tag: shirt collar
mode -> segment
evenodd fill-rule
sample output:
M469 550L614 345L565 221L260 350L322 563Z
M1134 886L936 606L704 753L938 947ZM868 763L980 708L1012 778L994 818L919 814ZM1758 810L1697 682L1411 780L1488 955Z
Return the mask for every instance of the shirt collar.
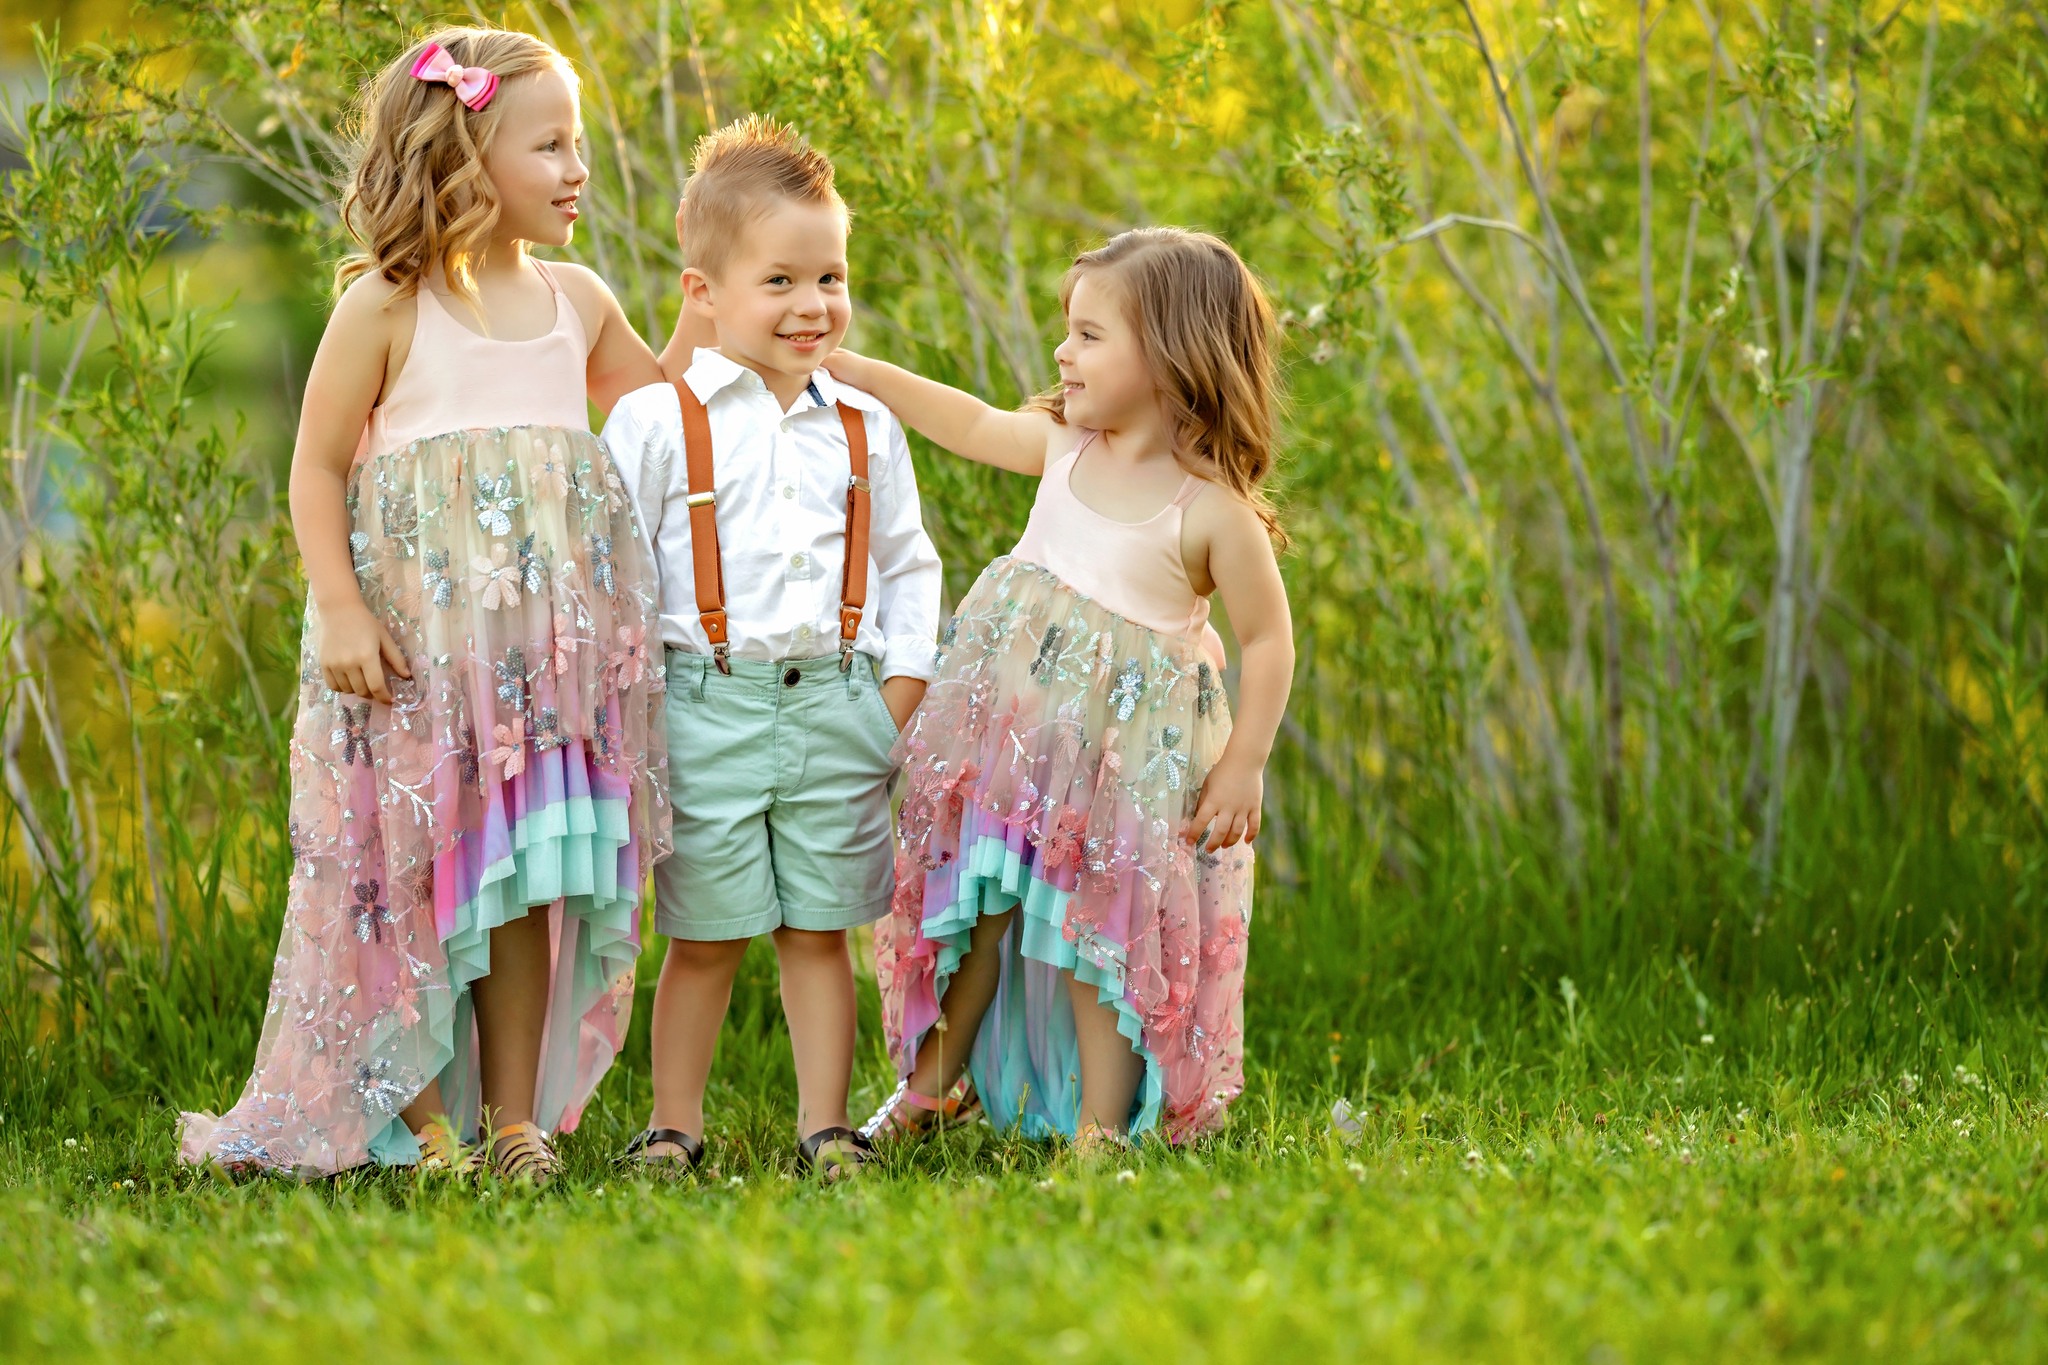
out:
M812 375L812 382L828 407L837 402L844 402L850 407L865 413L887 412L886 406L871 394L836 380L829 371L821 367Z
M765 383L756 372L715 350L699 347L693 353L692 362L682 378L699 400L708 405L713 396L737 383L752 392L767 392ZM882 412L887 410L879 400L863 391L839 382L825 369L819 367L811 376L811 385L821 406L830 407L841 401L861 412Z

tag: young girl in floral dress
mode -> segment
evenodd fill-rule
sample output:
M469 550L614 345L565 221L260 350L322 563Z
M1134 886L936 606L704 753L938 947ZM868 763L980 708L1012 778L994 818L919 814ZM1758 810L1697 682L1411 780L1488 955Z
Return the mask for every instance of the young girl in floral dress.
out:
M503 1176L545 1180L556 1168L547 1133L570 1129L619 1048L629 1015L643 877L669 838L661 670L646 661L655 586L628 494L588 426L588 408L660 377L651 355L595 274L530 258L527 245L569 242L584 182L574 73L556 50L522 33L459 27L414 46L372 81L343 218L363 249L341 267L342 293L309 374L290 484L294 525L309 582L298 716L290 752L293 870L255 1071L228 1114L185 1114L180 1153L185 1161L320 1176L368 1162L468 1169L486 1163ZM486 1146L463 1153L481 1126Z
M1068 334L1056 351L1061 388L1015 413L881 363L842 353L827 363L942 447L1040 480L1029 522L1016 550L990 564L960 604L942 643L939 672L902 743L906 764L897 901L875 937L885 1016L904 1082L865 1130L872 1140L913 1132L960 1108L964 1067L995 1125L1096 1146L1155 1130L1176 1142L1216 1127L1241 1086L1243 976L1264 768L1289 692L1294 657L1286 598L1273 549L1278 524L1261 490L1273 463L1272 314L1254 278L1229 246L1206 234L1150 228L1126 233L1076 260L1062 291ZM1207 599L1220 591L1241 649L1241 705L1234 731Z

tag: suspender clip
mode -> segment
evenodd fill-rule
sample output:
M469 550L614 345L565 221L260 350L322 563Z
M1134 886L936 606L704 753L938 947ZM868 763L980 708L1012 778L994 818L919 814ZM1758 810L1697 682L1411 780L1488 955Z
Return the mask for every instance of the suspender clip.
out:
M730 676L731 670L729 659L730 646L728 642L721 641L713 645L713 663L722 675Z

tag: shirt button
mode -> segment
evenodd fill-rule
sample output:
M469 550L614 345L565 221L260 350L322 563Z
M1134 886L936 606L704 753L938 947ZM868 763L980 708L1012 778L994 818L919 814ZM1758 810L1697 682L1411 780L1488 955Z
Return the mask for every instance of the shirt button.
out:
M796 634L798 638L808 640L813 633L813 627L808 624L799 624L796 629Z
M803 552L795 552L790 557L790 563L793 568L803 568L805 561L805 556Z
M786 499L795 499L797 489L791 485L786 485L782 490L782 496Z
M799 670L793 667L786 670L782 680L786 687L794 687L799 683L801 675Z

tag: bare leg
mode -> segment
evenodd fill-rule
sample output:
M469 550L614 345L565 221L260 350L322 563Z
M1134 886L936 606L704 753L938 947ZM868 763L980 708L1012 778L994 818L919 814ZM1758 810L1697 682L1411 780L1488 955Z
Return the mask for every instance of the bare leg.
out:
M701 941L670 939L656 992L651 1025L653 1104L650 1127L678 1129L700 1139L704 1132L703 1098L719 1033L729 1005L733 981L749 940ZM657 1157L682 1154L673 1144L657 1143L647 1148L647 1155Z
M472 985L478 1031L483 1112L487 1130L533 1120L538 1069L550 982L550 946L548 906L536 906L520 919L497 926L490 933L490 972Z
M1076 1134L1087 1133L1091 1128L1105 1134L1122 1134L1127 1128L1131 1107L1143 1074L1143 1058L1118 1029L1116 1009L1097 1000L1097 987L1081 982L1072 973L1065 973L1076 1031L1082 1081L1082 1094Z
M996 947L1017 913L1014 907L1001 913L985 915L972 928L969 946L949 984L941 1003L941 1016L922 1042L907 1085L911 1091L935 1099L942 1099L966 1066L983 1017L994 998L999 983L1001 960Z
M854 978L845 931L804 931L785 927L774 931L784 1011L790 1033L799 1089L797 1126L800 1139L827 1128L848 1126L847 1101L854 1053L856 1014Z
M434 1077L419 1093L414 1101L403 1110L400 1116L411 1132L417 1135L430 1123L439 1120L445 1122L449 1121L438 1077Z

